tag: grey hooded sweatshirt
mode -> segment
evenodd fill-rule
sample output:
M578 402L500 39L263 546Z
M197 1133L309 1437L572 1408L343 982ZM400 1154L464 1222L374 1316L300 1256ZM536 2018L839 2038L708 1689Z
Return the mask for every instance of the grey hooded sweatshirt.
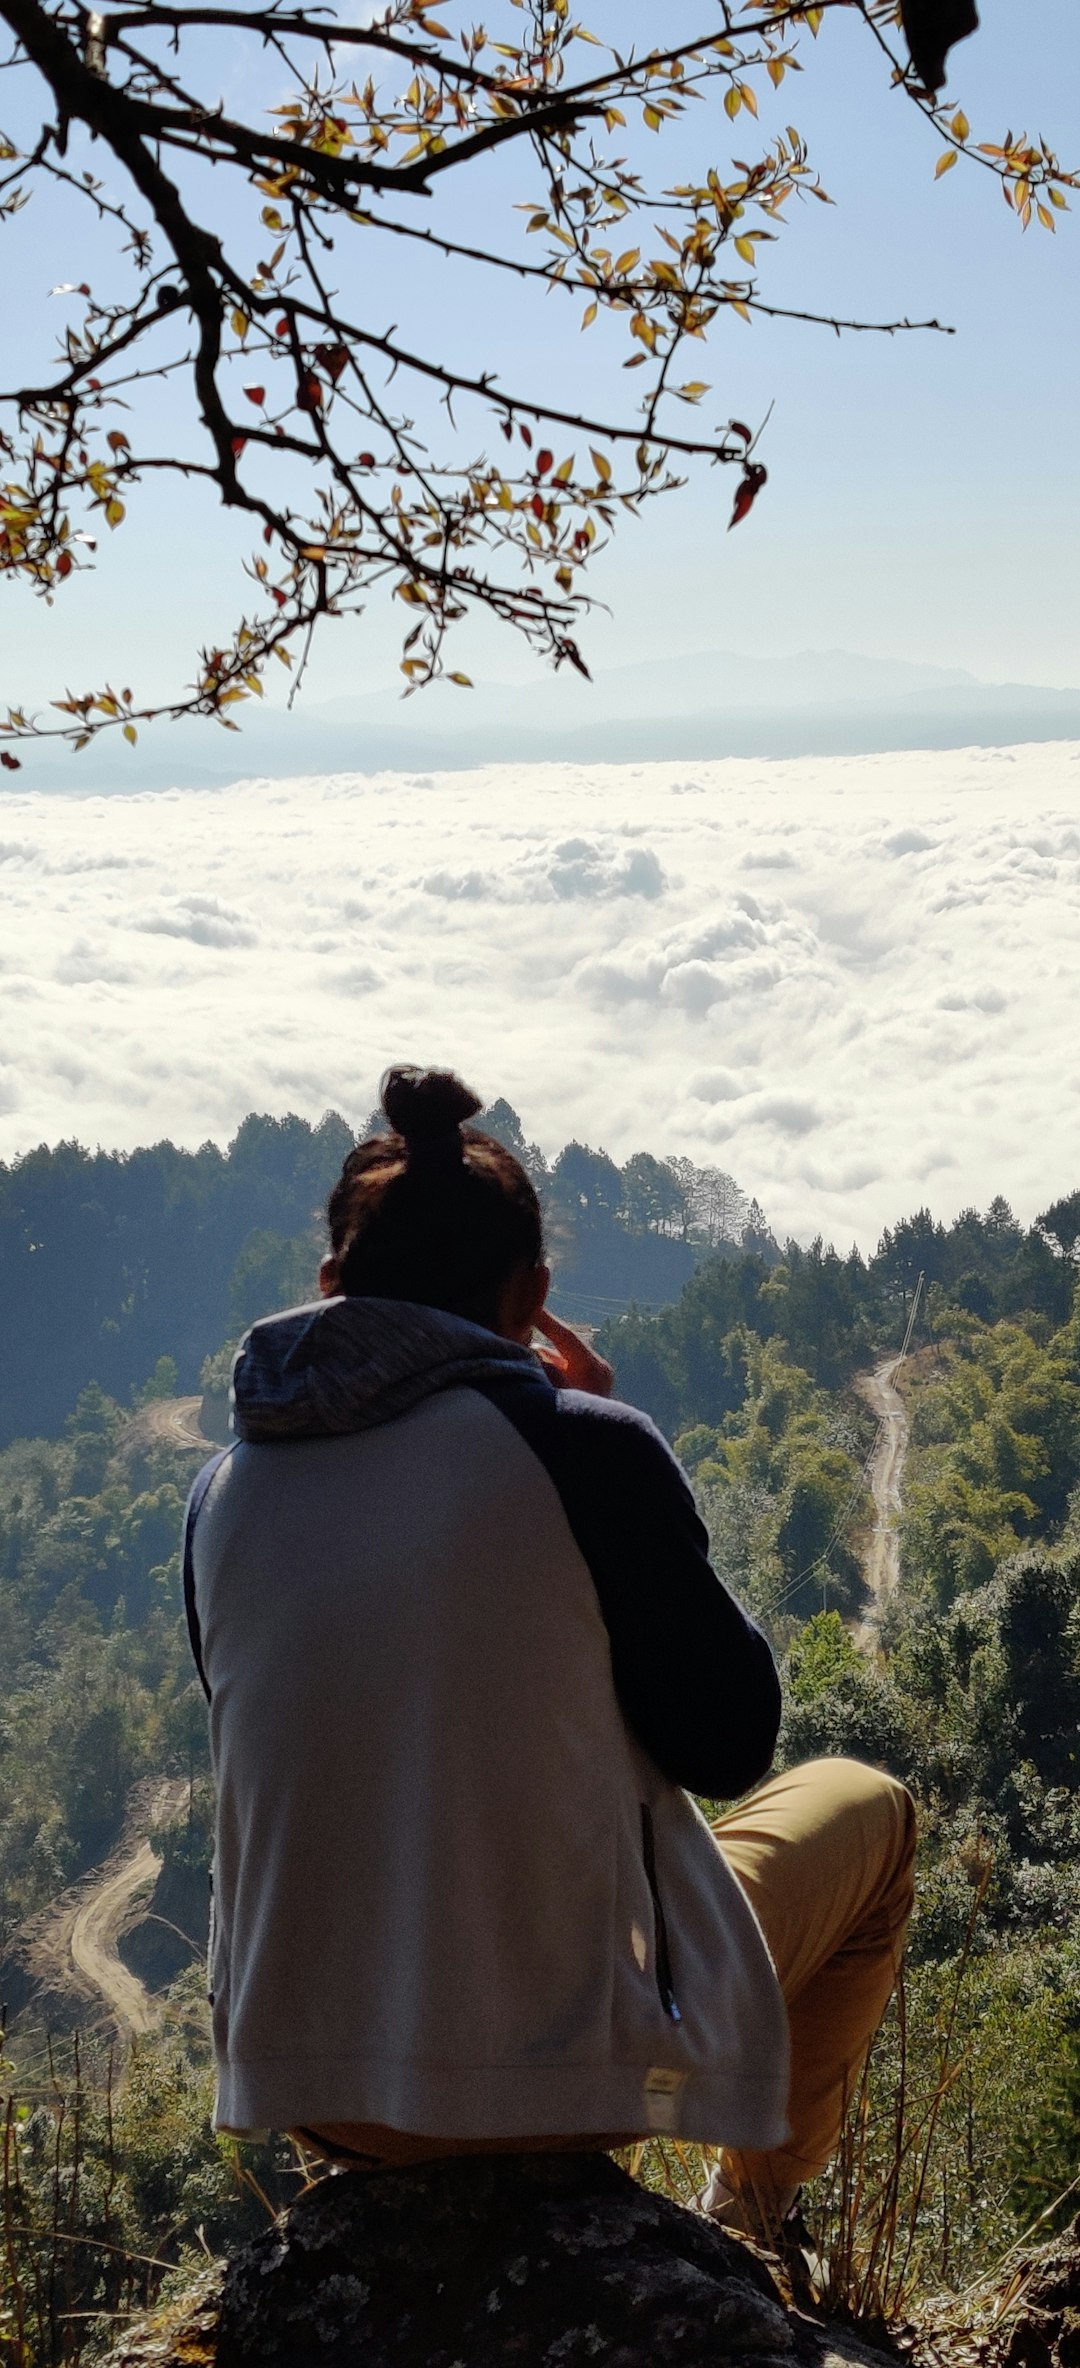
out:
M759 1779L770 1763L780 1704L767 1645L707 1564L707 1542L684 1477L655 1426L633 1409L554 1387L532 1352L432 1308L341 1298L267 1319L246 1336L234 1368L234 1446L199 1475L188 1511L184 1576L193 1646L209 1699L218 1806L212 1978L218 2126L235 2129L371 2122L425 2136L480 2140L659 2130L758 2150L785 2136L789 2046L785 2008L755 1915L685 1789L731 1797Z

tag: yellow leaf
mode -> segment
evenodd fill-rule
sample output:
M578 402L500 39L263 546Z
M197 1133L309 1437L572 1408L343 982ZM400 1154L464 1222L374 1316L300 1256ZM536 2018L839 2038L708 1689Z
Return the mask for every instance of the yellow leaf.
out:
M940 156L935 169L935 179L939 178L956 164L957 158L957 153L955 149L948 149Z
M783 59L769 59L767 69L774 86L778 87L783 80L786 69Z
M105 505L105 517L110 528L115 529L122 523L126 515L126 509L124 503L114 496Z
M249 326L248 317L238 308L233 308L230 317L230 324L234 334L241 341L246 338Z
M739 235L734 242L736 251L744 261L751 265L755 264L755 252L753 243L750 237L745 235Z
M462 687L473 687L472 679L462 672L454 671L448 676L448 680Z
M1048 207L1037 201L1037 211L1040 222L1048 231L1055 232L1056 228L1052 214Z
M583 316L581 325L582 331L590 326L597 316L598 307L595 300L587 306Z
M561 463L554 473L553 482L563 485L567 484L572 477L574 464L574 455L570 455Z
M275 208L268 205L261 210L261 220L265 226L276 232L281 230L283 226L283 221L279 211Z
M970 137L970 124L964 112L961 108L954 116L951 122L950 129L957 140L964 142Z
M132 723L128 723L123 726L123 737L129 744L133 746L137 744L138 735L135 727Z
M643 110L643 118L646 126L655 132L661 128L663 118L659 111L652 105L646 105Z
M596 468L599 479L605 486L611 482L612 472L610 463L605 456L594 448L590 448L592 460Z
M733 83L728 89L724 98L724 108L729 118L733 120L738 113L741 105L741 96L738 88Z
M750 310L744 301L734 297L729 297L728 301L730 308L735 310L748 324L751 320Z
M752 115L756 117L758 113L756 96L751 86L743 82L739 87L743 103Z
M627 251L618 258L613 268L615 277L620 278L624 277L640 261L640 248Z

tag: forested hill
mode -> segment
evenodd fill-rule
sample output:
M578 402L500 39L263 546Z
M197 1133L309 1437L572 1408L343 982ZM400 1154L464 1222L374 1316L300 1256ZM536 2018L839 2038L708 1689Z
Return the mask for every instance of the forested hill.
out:
M922 1831L919 1901L903 1998L858 2115L861 2192L893 2196L911 2280L933 2294L982 2274L1075 2179L1080 2082L1080 1193L1052 1205L1026 1230L999 1199L945 1227L924 1210L886 1230L873 1257L774 1243L728 1178L643 1154L622 1166L574 1144L547 1170L504 1107L487 1119L527 1155L541 1183L567 1304L654 1298L655 1310L617 1304L601 1331L623 1395L654 1412L691 1475L715 1563L765 1626L781 1664L786 1705L778 1765L843 1751L888 1768L914 1788ZM318 1245L314 1216L353 1130L334 1117L318 1126L250 1118L227 1152L38 1153L0 1177L0 1286L5 1300L5 1420L22 1435L0 1448L0 1977L28 2087L8 2115L20 2152L19 2242L48 2277L35 2247L63 2191L72 2263L69 2310L119 2308L113 2271L138 2258L151 2300L164 2263L236 2245L245 2192L209 2130L212 2083L201 1994L202 1899L212 1823L204 1702L186 1642L179 1549L184 1497L206 1448L186 1409L165 1402L250 1318L311 1288ZM164 1989L117 2100L105 2032L79 2056L80 2109L61 2128L40 2105L39 2039L46 2014L87 2015L71 1994L74 1901L112 1889L111 1869L161 1795L184 1802L153 1835L162 1870L144 1925L120 1943L130 1970ZM894 1373L920 1274L926 1283L899 1382L910 1435L897 1528L899 1583L866 1629L876 1417L866 1398L871 1366ZM259 2190L282 2167L256 2157ZM810 2225L830 2206L819 2189Z
M0 1305L4 1310L4 1353L0 1373L0 1439L58 1435L81 1390L93 1381L122 1403L168 1358L179 1390L196 1390L204 1360L268 1309L313 1297L324 1238L320 1216L347 1151L379 1123L377 1113L358 1129L330 1111L315 1127L296 1116L248 1116L225 1151L211 1142L191 1153L166 1142L127 1154L86 1150L74 1141L38 1150L0 1170ZM619 1167L604 1153L571 1141L551 1164L524 1136L516 1111L500 1100L479 1121L523 1159L542 1195L557 1278L556 1303L567 1316L597 1320L632 1302L658 1306L675 1299L702 1256L752 1251L769 1261L779 1254L762 1212L724 1171L641 1152Z
M790 1240L781 1255L765 1264L756 1256L704 1264L674 1304L651 1317L633 1309L605 1332L610 1351L617 1360L619 1394L647 1408L670 1437L695 1423L719 1424L743 1402L746 1343L778 1337L792 1360L824 1390L841 1389L876 1350L899 1344L920 1274L926 1291L924 1314L931 1322L944 1307L987 1324L1020 1318L1050 1332L1064 1323L1070 1313L1080 1237L1080 1192L1051 1204L1032 1228L1022 1228L1001 1196L993 1199L984 1215L970 1208L947 1227L925 1209L883 1231L877 1251L867 1261L855 1249L844 1259L818 1239L806 1250Z

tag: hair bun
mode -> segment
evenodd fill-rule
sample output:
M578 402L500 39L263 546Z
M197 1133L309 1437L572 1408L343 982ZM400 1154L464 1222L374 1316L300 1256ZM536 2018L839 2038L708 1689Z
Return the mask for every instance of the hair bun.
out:
M481 1111L481 1101L454 1072L436 1069L422 1070L414 1066L394 1066L382 1078L380 1097L382 1108L393 1131L408 1143L424 1142L447 1134Z

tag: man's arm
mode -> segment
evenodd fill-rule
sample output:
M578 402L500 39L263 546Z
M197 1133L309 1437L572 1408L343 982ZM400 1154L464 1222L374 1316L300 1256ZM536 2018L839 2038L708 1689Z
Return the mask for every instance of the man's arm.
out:
M763 1778L771 1763L780 1718L781 1692L771 1653L763 1635L710 1567L707 1536L685 1477L663 1438L648 1418L631 1407L530 1381L491 1388L491 1397L543 1462L560 1496L571 1531L592 1575L610 1640L614 1680L623 1716L667 1778L708 1798L733 1798Z

